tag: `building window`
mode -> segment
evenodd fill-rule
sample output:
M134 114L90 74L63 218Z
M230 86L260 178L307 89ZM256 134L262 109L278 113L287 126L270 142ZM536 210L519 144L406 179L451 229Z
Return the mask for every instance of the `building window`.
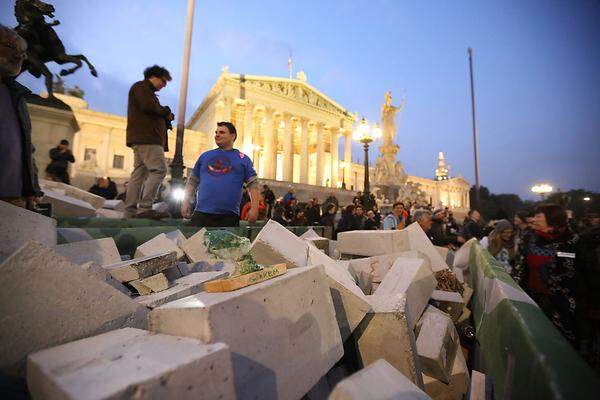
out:
M116 169L123 169L124 167L124 156L122 155L116 155L116 153L113 157L113 168Z
M90 148L85 148L84 157L84 161L88 161L94 159L95 159L96 153L96 149Z

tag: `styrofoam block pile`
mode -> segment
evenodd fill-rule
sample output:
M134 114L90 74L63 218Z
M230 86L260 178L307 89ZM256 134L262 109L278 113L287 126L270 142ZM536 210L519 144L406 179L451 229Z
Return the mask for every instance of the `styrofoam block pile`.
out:
M125 398L170 399L234 399L234 379L228 347L223 342L206 345L195 339L158 334L138 329L125 328L80 340L31 354L28 358L27 381L33 399L52 399L95 400Z

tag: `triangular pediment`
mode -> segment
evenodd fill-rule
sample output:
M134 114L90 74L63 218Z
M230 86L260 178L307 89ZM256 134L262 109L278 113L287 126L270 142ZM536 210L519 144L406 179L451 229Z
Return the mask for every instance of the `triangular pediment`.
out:
M245 85L246 89L252 89L265 92L275 96L284 97L293 101L302 103L331 112L341 114L348 117L353 116L350 112L333 100L304 81L297 79L292 79L240 74L228 74L226 79L235 81L241 85Z

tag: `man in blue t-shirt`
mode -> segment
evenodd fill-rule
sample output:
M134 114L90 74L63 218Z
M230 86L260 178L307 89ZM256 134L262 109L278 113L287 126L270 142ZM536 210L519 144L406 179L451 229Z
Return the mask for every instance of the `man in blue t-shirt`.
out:
M186 186L184 199L182 203L181 212L185 218L191 218L191 224L197 226L212 227L239 226L239 213L243 187L245 185L248 190L251 202L251 206L248 216L249 222L255 222L258 216L259 196L257 175L249 157L232 146L238 135L235 126L230 122L218 122L215 134L215 142L218 148L204 152L199 158L195 165L192 173L189 177ZM196 203L193 211L190 200L196 192Z

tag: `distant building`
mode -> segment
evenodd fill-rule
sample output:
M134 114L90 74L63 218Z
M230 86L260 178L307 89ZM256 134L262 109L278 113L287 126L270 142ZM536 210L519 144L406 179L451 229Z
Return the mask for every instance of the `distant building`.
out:
M238 74L232 74L225 67L218 79L189 120L184 138L183 154L185 166L192 169L200 153L214 147L213 134L218 121L232 121L239 132L235 146L252 158L259 177L279 194L287 191L290 184L295 185L300 201L312 196L323 200L332 193L343 203L351 201L356 191L363 189L364 166L351 161L351 138L356 116L306 82L306 74L299 73L295 79ZM76 161L70 171L73 184L86 189L93 184L97 176L108 176L120 183L128 179L133 166L133 152L125 144L126 117L90 110L85 100L71 95L55 94L71 107L71 111L33 104L29 105L32 122L32 136L36 151L35 155L41 177L49 160L48 151L62 139L70 140ZM407 182L418 186L423 191L427 202L463 210L469 207L469 185L463 178L448 178L440 181L406 175ZM175 147L175 131L169 134L169 151L165 157L172 159ZM343 142L343 154L337 153L341 138ZM342 184L352 190L341 190Z

